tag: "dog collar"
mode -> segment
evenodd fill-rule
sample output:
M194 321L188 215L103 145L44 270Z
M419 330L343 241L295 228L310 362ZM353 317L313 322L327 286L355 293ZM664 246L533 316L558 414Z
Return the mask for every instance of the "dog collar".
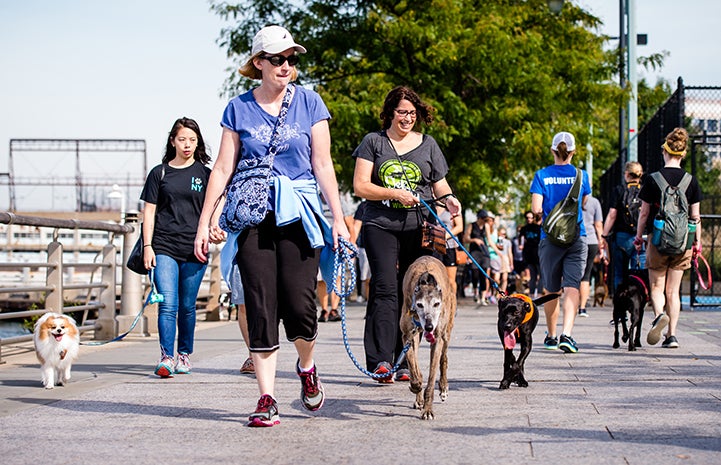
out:
M648 289L643 279L636 275L631 274L630 277L634 278L640 283L643 288L645 292L645 301L648 302L649 300L650 294Z
M518 298L528 303L530 307L530 311L526 315L523 320L521 324L524 324L530 320L534 314L534 310L535 306L531 298L527 295L518 293L515 293L508 296Z

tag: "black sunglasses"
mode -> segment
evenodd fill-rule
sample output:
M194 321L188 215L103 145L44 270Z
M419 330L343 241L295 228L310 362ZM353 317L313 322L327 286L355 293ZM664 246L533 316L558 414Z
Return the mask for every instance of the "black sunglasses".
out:
M273 66L278 67L283 65L287 61L290 66L294 66L298 64L299 60L299 55L291 55L287 57L283 55L264 55L259 58L268 60Z

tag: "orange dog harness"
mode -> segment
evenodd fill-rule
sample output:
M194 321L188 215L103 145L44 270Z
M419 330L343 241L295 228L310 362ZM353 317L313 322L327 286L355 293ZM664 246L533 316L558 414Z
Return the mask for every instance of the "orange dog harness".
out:
M533 317L535 305L530 297L523 294L515 293L508 296L510 298L514 297L520 299L529 304L530 310L525 316L519 326L526 323ZM514 336L514 340L520 337L520 332L518 326L511 334L515 335ZM510 347L506 347L505 342L504 343L504 347L512 350L512 346ZM515 340L513 344L515 346Z

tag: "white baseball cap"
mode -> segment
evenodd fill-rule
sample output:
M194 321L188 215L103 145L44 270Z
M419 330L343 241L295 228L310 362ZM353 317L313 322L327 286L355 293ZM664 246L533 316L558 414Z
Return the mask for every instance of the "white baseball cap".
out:
M306 53L306 49L302 46L294 42L292 36L285 28L275 25L263 27L255 36L253 40L252 51L253 56L261 52L265 52L271 54L275 54L280 53L290 48L294 48L299 53Z
M562 142L564 142L568 151L575 151L575 139L573 135L567 132L559 132L554 136L553 141L551 146L551 150L556 151L558 146Z

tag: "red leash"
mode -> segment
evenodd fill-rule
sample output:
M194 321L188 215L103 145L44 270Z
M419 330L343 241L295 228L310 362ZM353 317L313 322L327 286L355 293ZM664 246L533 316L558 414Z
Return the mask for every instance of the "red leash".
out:
M692 259L692 265L696 271L699 283L704 290L708 290L712 285L712 277L710 268L708 263L701 253L697 253ZM705 282L701 272L699 268L698 261L699 256L705 265L707 273L707 281Z

